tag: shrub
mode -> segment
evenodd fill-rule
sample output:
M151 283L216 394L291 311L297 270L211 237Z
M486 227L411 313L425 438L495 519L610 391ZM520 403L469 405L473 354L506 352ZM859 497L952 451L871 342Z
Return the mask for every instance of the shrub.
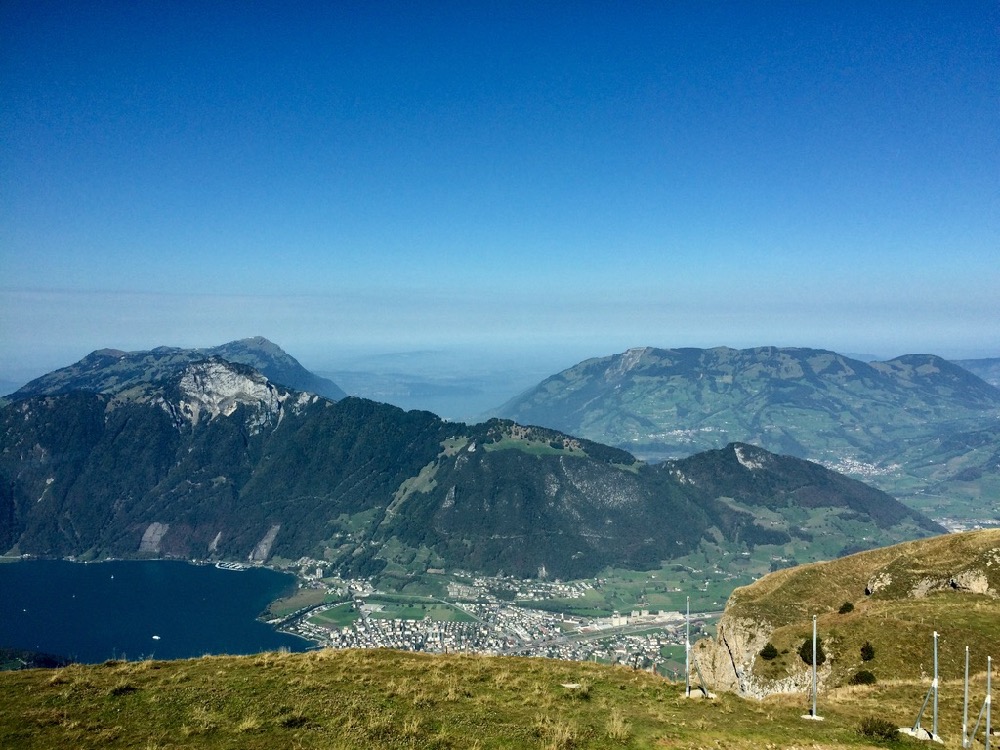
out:
M770 661L778 657L778 652L775 646L769 641L761 650L759 653L763 660Z
M860 651L861 659L866 662L873 660L875 656L875 651L874 646L869 642L867 641L861 646Z
M623 717L621 713L618 709L612 709L607 726L607 735L609 739L621 742L627 742L631 736L631 726Z
M849 681L851 685L872 685L876 683L876 677L871 671L865 670L860 670L851 677Z
M862 735L868 738L887 741L893 741L898 739L898 729L892 723L885 719L873 716L870 716L863 719L858 728L858 732Z
M812 665L813 659L812 638L807 638L800 647L798 651L800 658L808 665ZM816 638L816 666L822 665L825 662L826 658L822 645L822 639Z
M838 610L839 614L846 614L851 612L855 609L853 603L849 602L844 602Z

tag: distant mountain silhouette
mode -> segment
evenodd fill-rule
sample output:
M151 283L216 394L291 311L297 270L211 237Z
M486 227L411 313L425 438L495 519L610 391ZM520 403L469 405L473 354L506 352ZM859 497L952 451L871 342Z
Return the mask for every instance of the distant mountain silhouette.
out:
M39 395L56 395L73 391L87 391L99 393L117 393L137 384L148 382L179 371L190 362L216 357L255 368L273 382L291 388L317 394L334 401L347 396L336 384L307 370L294 358L266 338L258 336L204 349L185 349L169 347L159 347L149 351L124 352L112 349L104 349L93 352L76 363L45 375L30 382L8 397L13 400Z
M884 362L861 362L833 352L813 349L765 347L741 350L724 348L708 349L634 349L615 355L587 360L546 379L496 410L496 415L526 424L538 424L625 449L646 460L677 458L737 441L758 445L775 452L807 458L871 482L899 496L917 492L954 498L971 514L995 512L979 500L1000 485L1000 463L990 460L1000 449L997 426L1000 409L1000 390L963 368L934 355L907 355ZM975 450L956 452L959 444L976 445Z

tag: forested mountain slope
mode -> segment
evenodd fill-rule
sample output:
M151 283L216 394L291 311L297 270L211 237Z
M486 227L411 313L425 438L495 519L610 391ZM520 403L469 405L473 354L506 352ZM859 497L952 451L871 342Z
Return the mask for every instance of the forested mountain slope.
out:
M132 380L111 394L80 391L21 399L0 411L0 551L55 556L168 556L249 560L323 558L350 574L375 574L389 562L420 568L444 566L534 576L543 568L556 577L589 576L609 565L644 568L690 551L706 536L745 545L782 544L795 537L809 545L816 528L834 529L848 548L859 529L868 529L867 546L915 537L940 528L885 495L815 465L746 446L729 447L727 480L720 484L719 457L710 454L681 465L645 466L627 452L554 431L498 420L470 426L353 397L335 402L277 385L252 368L213 357L153 379ZM752 450L754 462L736 460ZM766 508L766 525L755 517Z
M523 423L542 425L626 449L647 460L678 458L736 441L758 445L771 451L807 458L869 482L939 516L958 514L977 519L1000 514L990 501L1000 489L1000 462L991 459L1000 452L997 427L1000 416L1000 390L961 367L933 355L908 355L884 362L865 363L832 352L812 349L767 347L739 350L722 347L713 349L633 349L621 354L588 360L550 377L497 410L497 415Z

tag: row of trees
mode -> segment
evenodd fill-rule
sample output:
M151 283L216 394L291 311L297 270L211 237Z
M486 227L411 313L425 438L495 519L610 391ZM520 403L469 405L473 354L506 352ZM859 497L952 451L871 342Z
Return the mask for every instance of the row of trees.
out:
M815 655L815 662L818 667L827 661L821 638L817 638L814 649L812 638L806 638L796 651L804 663L811 666ZM868 685L876 683L876 678L873 672L865 669L857 671L850 679L850 685ZM760 657L766 661L772 661L780 655L778 650L770 640L759 652ZM860 648L860 654L862 662L871 662L875 657L875 647L867 640ZM839 614L846 614L854 611L854 604L846 602L839 608Z
M811 638L803 641L797 652L802 660L808 665L812 664L813 655ZM769 641L759 652L760 657L768 662L780 656L777 648ZM867 640L860 648L861 660L867 662L873 660L875 656L874 646ZM821 665L825 662L826 656L822 644L822 639L817 638L816 645L816 665Z

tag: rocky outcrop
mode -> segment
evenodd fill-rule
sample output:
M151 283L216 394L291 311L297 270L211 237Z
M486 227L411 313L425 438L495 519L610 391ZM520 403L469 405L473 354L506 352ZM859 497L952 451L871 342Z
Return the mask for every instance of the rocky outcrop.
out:
M865 589L866 596L922 598L939 591L954 591L988 596L992 598L1000 598L1000 547L986 550L972 558L964 560L959 564L954 564L944 571L924 571L919 560L903 556L892 561L871 575Z
M989 579L983 571L969 570L952 577L949 581L949 585L951 588L977 594L983 594L996 596L996 592L991 589L989 583Z
M220 359L252 368L266 377L269 381L294 390L312 393L336 401L347 396L336 384L305 369L297 360L263 337L258 336L205 349L185 349L161 346L149 351L126 352L115 349L98 350L76 363L40 377L19 389L12 400L19 400L41 395L56 395L78 390L116 395L142 385L173 377L190 364L213 359Z
M735 693L743 697L762 699L773 694L807 692L811 687L811 670L805 665L793 674L778 680L768 679L754 673L753 666L760 652L767 643L773 631L769 623L746 618L723 616L719 621L716 639L706 639L694 644L693 655L697 662L697 667L710 689ZM829 667L821 667L817 674L817 680L821 685L829 671Z
M947 578L922 578L911 589L910 596L914 598L922 598L935 591L948 590L953 590L996 597L998 593L991 588L987 575L981 570L969 569Z
M888 587L892 584L892 577L890 573L886 571L881 571L871 577L865 587L865 593L868 597Z
M697 643L693 652L702 676L710 689L736 692L742 696L760 698L777 693L809 693L813 670L797 654L814 621L826 657L817 674L818 686L847 684L858 668L857 653L886 619L897 624L908 642L892 645L910 651L909 662L918 663L916 642L931 638L931 628L950 619L944 615L924 618L921 605L913 606L913 599L935 596L935 606L960 610L969 606L984 612L995 612L1000 596L1000 529L941 536L864 552L830 561L777 571L732 593L717 627L717 637ZM996 631L956 620L949 635L954 642L965 638L996 643ZM771 661L764 661L759 654L770 641L777 650ZM863 581L865 598L859 601Z
M213 419L221 415L231 416L239 405L243 404L260 408L263 412L272 417L278 414L284 395L260 373L244 368L237 369L221 359L188 365L180 380L180 389L184 396L179 405L185 416L196 426L203 415Z

